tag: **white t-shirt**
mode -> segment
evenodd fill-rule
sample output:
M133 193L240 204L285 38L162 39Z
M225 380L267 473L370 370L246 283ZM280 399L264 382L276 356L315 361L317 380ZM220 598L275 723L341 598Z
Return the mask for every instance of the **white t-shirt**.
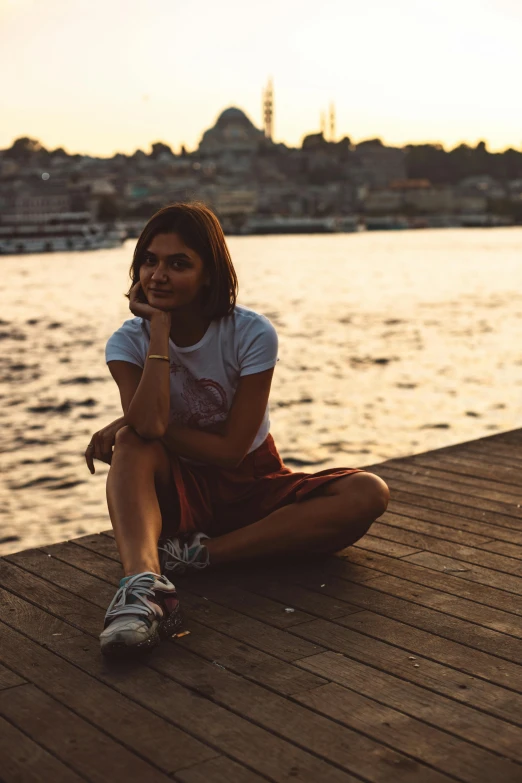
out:
M227 418L240 377L261 372L275 366L277 360L278 340L275 328L266 317L244 307L236 306L231 315L212 321L202 339L194 345L180 348L170 338L169 343L170 369L170 422L201 428L223 421ZM120 360L144 367L150 341L150 323L145 319L136 317L126 321L108 340L106 348L106 362ZM256 449L267 437L270 426L268 404L262 422L250 450Z

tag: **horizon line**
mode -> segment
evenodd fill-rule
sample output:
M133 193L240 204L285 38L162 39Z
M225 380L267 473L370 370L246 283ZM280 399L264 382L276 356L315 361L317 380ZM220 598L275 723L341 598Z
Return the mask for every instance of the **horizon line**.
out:
M403 149L409 146L426 146L441 147L444 152L449 152L461 146L466 146L474 150L483 141L489 154L502 154L511 150L522 154L522 143L519 147L513 146L508 146L498 149L490 149L488 139L481 139L472 143L462 139L453 145L447 145L439 140L410 141L401 143L389 143L380 136L372 136L363 138L357 141L347 134L341 135L332 141L322 134L326 143L338 143L347 137L355 147L365 142L379 140L386 147ZM0 152L4 152L12 147L18 139L27 138L39 142L43 148L50 152L62 148L68 156L79 155L83 157L89 157L103 159L110 159L119 154L130 157L140 150L148 155L142 147L136 147L133 152L124 152L120 149L114 149L111 153L73 152L69 151L66 146L61 144L53 148L48 146L38 137L27 134L13 137L8 147L0 148ZM311 132L303 135L299 146L290 144L284 141L272 139L275 145L282 144L291 149L301 149L305 137L321 135L321 130L315 132ZM170 148L175 156L180 156L181 152L174 152L175 144L158 138L148 143L151 150L153 144L160 143L164 144ZM198 148L190 149L181 142L177 142L178 149L184 147L189 155L196 153Z

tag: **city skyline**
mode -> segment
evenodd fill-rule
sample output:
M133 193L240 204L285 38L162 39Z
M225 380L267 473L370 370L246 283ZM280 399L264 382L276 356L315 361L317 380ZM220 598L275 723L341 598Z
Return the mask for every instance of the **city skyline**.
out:
M522 32L522 9L515 0L441 0L435 9L410 0L398 0L391 8L381 0L372 0L363 7L352 0L324 0L319 18L311 12L313 3L290 0L280 9L275 0L246 7L237 0L225 0L218 9L205 0L197 20L184 5L164 0L151 0L145 15L138 0L78 1L50 0L44 7L33 0L0 0L0 65L4 74L13 75L2 87L3 120L0 132L0 148L8 148L17 136L37 138L49 149L63 146L68 152L108 157L119 151L128 154L161 140L178 152L183 143L191 151L226 106L240 107L260 129L262 125L262 92L269 76L273 77L275 96L274 140L298 147L304 135L320 131L320 114L335 102L337 139L348 134L354 142L378 136L388 145L440 143L448 149L463 141L473 146L482 138L492 151L522 146L522 107L517 98L516 78L522 67L522 52L516 43Z

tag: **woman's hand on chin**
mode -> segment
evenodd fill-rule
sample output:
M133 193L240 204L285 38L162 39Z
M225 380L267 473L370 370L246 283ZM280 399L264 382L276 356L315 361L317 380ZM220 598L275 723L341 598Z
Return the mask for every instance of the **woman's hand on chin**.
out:
M154 317L160 315L170 318L170 311L164 311L152 306L147 302L140 282L137 282L131 289L129 296L129 308L134 315L150 320Z

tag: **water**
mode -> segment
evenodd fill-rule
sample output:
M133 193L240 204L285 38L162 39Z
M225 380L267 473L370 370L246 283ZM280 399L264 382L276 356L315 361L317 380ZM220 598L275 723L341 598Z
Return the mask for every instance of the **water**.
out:
M271 398L272 433L284 458L294 469L319 470L335 465L360 466L522 426L522 228L489 230L450 230L294 237L233 237L230 246L240 280L240 303L269 315L280 335L280 355ZM120 415L119 394L103 361L106 338L129 316L125 296L133 241L111 250L0 258L3 292L0 319L0 440L2 477L0 487L0 555L109 528L105 502L105 477L109 467L98 462L95 477L89 474L82 455L92 433Z

